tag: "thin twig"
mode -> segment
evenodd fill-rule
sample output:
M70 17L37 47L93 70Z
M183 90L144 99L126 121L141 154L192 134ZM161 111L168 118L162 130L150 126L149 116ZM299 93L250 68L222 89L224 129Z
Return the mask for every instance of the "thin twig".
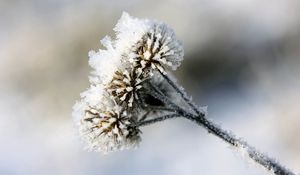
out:
M145 121L140 123L139 126L143 126L151 124L162 121L167 119L176 117L181 116L186 118L192 121L205 128L208 132L213 134L232 146L239 150L243 151L248 157L258 164L262 166L268 170L273 172L276 175L295 175L295 174L283 166L278 162L264 154L260 152L256 149L244 141L238 138L229 132L221 128L221 127L205 117L205 114L199 110L197 106L195 105L178 86L178 85L171 80L167 75L161 74L175 90L179 94L180 94L183 99L194 111L197 115L192 114L183 109L174 103L164 94L150 83L149 84L151 90L154 91L151 95L160 100L167 105L172 108L173 108L176 113L172 115L168 115L150 120Z
M147 106L144 101L142 97L140 92L139 91L135 92L137 93L137 98L138 96L137 100L138 104L142 109L146 109L147 107Z
M156 111L165 111L174 112L174 109L166 107L156 106L148 106L149 109Z
M204 113L200 111L198 107L194 104L184 91L172 80L171 80L169 76L162 73L161 74L168 83L173 87L176 92L180 94L183 99L194 111L195 112L199 115L201 115L199 114L205 115Z
M170 107L176 111L186 111L174 103L163 93L157 88L158 87L153 86L149 81L148 84L150 88L150 90L153 90L148 94L154 97L155 98L156 98L161 101L166 105Z
M177 114L167 114L169 115L165 115L161 117L159 117L152 119L146 120L138 123L136 126L141 127L141 126L145 126L159 122L169 119L179 117L181 116Z
M143 114L139 120L139 122L141 122L145 120L148 116L150 113L150 111L147 111L144 115Z

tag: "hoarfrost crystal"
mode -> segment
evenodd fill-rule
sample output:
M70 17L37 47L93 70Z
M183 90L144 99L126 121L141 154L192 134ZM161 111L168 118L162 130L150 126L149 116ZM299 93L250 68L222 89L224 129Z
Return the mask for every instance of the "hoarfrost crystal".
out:
M175 37L173 30L168 27L162 23L154 22L151 29L145 33L143 37L138 41L136 45L133 46L132 51L129 56L130 62L132 62L137 69L138 72L145 72L150 71L150 74L152 74L152 70L157 70L160 72L165 74L165 67L169 67L175 70L180 64L183 58L183 49L179 41Z
M99 78L101 82L99 83L105 84L111 81L111 79L114 73L118 68L121 63L121 59L117 54L110 37L106 36L105 38L101 40L101 42L106 48L106 50L101 50L100 48L98 52L92 51L89 52L89 64L94 70L92 73L92 75Z
M134 147L138 144L140 139L138 135L139 131L135 128L130 126L132 119L124 113L121 113L117 111L99 111L92 109L88 109L90 110L86 110L86 115L81 121L81 126L80 128L84 138L89 144L88 148L91 150L100 151L105 153L118 150L128 149Z
M89 150L100 151L106 153L113 151L132 148L137 146L140 140L139 132L138 128L136 128L131 124L136 122L134 117L132 117L124 111L123 111L118 107L113 105L114 103L110 98L105 92L101 92L104 94L98 94L99 91L95 91L94 86L82 94L82 100L74 105L73 110L73 115L79 128L80 134L85 142L87 143L87 147Z

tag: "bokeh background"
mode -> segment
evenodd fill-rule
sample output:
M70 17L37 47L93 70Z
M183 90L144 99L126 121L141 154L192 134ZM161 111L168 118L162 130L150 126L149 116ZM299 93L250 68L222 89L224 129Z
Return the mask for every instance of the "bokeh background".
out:
M300 173L300 85L299 81L300 65L300 2L296 0L175 0L161 1L157 0L141 1L136 0L118 1L40 0L0 0L0 175L63 175L67 174L78 175L94 174L101 175L150 175L154 174L193 175L199 174L206 175L262 175L267 174L264 170L251 164L224 143L191 122L178 119L143 128L143 141L138 149L119 152L107 155L85 151L82 144L77 136L71 115L73 105L79 98L79 94L89 86L88 77L90 69L88 65L88 50L101 48L99 40L106 35L113 35L113 29L123 10L139 18L153 18L166 22L174 29L179 39L184 43L185 59L176 74L178 80L199 105L208 106L209 117L221 124L224 128L229 129L262 151L276 158L295 172Z

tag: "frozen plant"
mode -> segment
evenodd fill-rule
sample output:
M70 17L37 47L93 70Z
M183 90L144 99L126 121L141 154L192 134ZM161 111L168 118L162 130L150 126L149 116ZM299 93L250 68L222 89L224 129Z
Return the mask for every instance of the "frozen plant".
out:
M91 87L81 94L81 100L76 103L73 108L73 116L83 139L86 143L88 149L105 153L137 147L141 139L141 134L140 129L145 126L166 120L171 118L182 117L194 122L200 126L204 127L209 133L214 135L221 139L247 156L252 160L274 174L281 175L295 175L289 170L237 137L217 125L207 118L206 110L195 105L171 75L171 70L175 70L180 64L183 59L184 54L182 44L176 38L173 30L164 23L152 20L134 18L124 12L121 18L114 29L116 33L115 40L107 36L101 42L105 48L104 50L94 51L90 51L89 56L89 63L93 70L90 77Z

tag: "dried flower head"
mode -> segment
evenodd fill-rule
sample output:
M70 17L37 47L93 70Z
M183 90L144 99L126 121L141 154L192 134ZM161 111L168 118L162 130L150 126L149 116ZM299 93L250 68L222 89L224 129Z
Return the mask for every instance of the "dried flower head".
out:
M121 108L115 105L114 101L110 98L110 94L107 92L100 86L92 86L86 91L81 94L82 100L76 103L73 108L73 115L77 124L79 127L80 134L85 142L87 143L87 148L90 150L101 151L99 152L107 153L113 151L132 148L137 146L140 141L139 130L135 126L136 121L137 123L137 118L128 113Z
M129 61L133 63L139 73L144 72L150 72L151 76L153 70L157 70L162 73L166 74L165 67L169 67L175 70L180 64L183 58L183 49L181 44L175 37L173 30L164 24L163 23L153 22L151 29L145 33L143 37L133 46L132 51L129 56Z
M141 84L143 81L138 74L134 71L129 72L126 70L122 72L120 71L116 71L111 82L108 84L106 89L110 92L117 102L119 104L125 104L125 106L132 107L133 105L134 99L138 99L137 91L142 88Z
M85 111L85 115L81 121L81 130L82 134L89 145L88 148L91 150L100 151L106 153L113 151L127 149L137 146L140 140L139 133L138 129L134 128L131 124L132 122L132 118L124 112L114 111L115 110L105 111L99 111L91 108Z

